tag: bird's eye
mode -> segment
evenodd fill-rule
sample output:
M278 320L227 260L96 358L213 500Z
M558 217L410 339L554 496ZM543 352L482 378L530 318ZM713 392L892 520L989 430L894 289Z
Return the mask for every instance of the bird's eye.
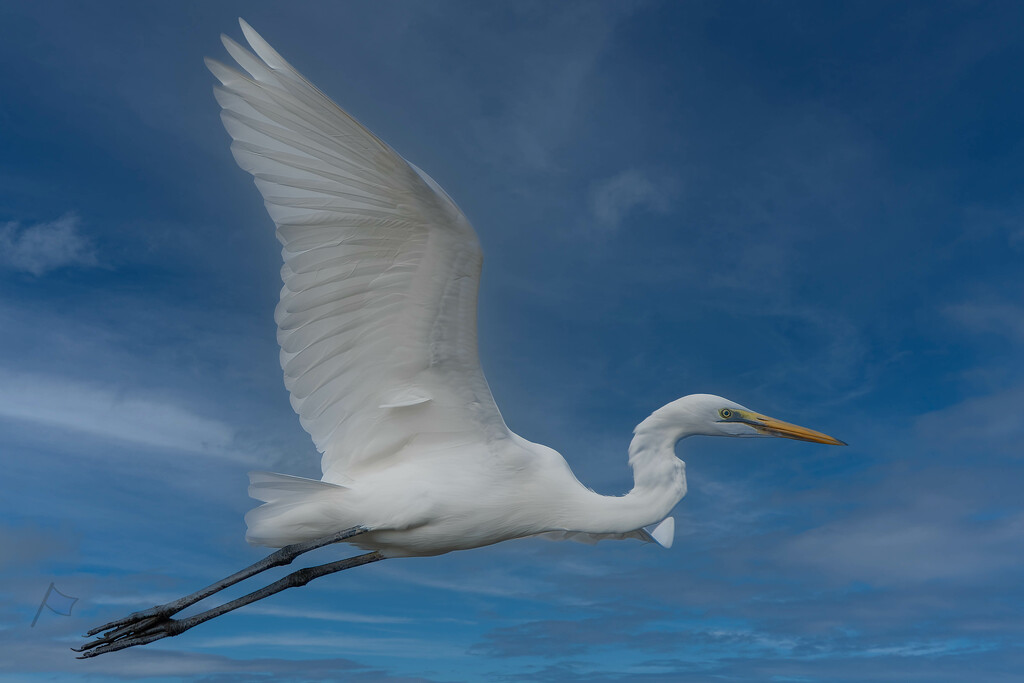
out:
M732 417L733 416L733 412L731 410L727 409L721 409L719 412L720 416L724 419L728 419Z

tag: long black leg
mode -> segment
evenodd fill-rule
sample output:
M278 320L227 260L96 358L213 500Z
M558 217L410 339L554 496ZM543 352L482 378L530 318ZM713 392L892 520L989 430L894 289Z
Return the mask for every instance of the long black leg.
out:
M259 561L201 590L168 603L135 613L95 628L86 633L84 637L90 637L107 630L104 636L76 651L82 651L125 638L130 637L160 623L168 622L170 617L191 605L239 582L275 567L288 565L298 556L324 546L346 540L368 530L364 527L354 527L329 536L283 547Z
M176 636L197 625L233 610L287 589L304 585L318 577L385 559L378 550L358 556L321 565L298 570L267 586L237 599L193 616L179 620L155 617L126 632L121 629L114 635L109 634L88 644L76 651L85 653L78 658L83 659L151 642L167 637Z

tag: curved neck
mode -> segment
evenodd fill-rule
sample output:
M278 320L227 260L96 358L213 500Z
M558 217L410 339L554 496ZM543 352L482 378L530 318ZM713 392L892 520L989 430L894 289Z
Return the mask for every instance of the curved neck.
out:
M600 495L588 490L576 504L569 529L591 533L626 533L662 521L686 493L685 463L675 456L675 445L679 440L696 432L665 413L671 404L653 414L636 427L629 449L629 462L634 474L634 487L630 492L620 497Z

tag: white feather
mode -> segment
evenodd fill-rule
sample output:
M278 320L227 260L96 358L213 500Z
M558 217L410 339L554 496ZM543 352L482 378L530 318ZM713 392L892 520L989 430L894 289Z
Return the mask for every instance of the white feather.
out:
M661 408L637 427L629 451L635 487L622 497L601 496L580 485L559 453L516 436L507 428L493 400L477 356L476 306L482 258L476 234L454 202L428 175L408 162L325 96L242 21L251 51L224 37L225 47L245 73L213 61L207 63L221 84L214 89L237 162L254 177L283 246L282 289L276 317L284 378L293 406L322 455L323 482L267 473L254 473L250 492L265 504L247 514L250 541L274 546L320 538L354 527L367 530L348 541L388 556L437 554L537 534L589 542L607 538L634 538L670 547L675 526L669 512L686 492L685 464L674 455L675 442L691 433L738 436L791 431L785 423L757 427L721 419L721 412L743 407L712 395L690 395Z
M489 443L510 437L480 369L476 347L476 300L482 258L476 235L463 214L431 178L411 165L308 82L243 22L243 30L256 55L226 37L225 46L247 75L211 60L210 69L222 84L215 90L237 163L253 175L284 246L283 288L276 316L286 386L302 423L321 452L324 481L344 481L379 457L395 458L394 445L409 444L428 422L434 434L455 443ZM417 420L409 420L408 408L429 402Z

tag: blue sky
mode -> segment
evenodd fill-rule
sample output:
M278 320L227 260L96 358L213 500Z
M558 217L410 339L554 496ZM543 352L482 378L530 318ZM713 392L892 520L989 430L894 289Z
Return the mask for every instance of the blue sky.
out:
M4 3L0 7L0 502L0 680L55 680L748 681L1015 680L1024 668L1022 442L1024 435L1024 152L1023 9L1017 3L299 3ZM474 223L486 253L480 313L481 357L493 392L512 430L561 451L584 483L614 495L632 485L625 455L632 427L657 407L685 393L710 392L847 440L845 450L782 440L691 439L679 445L691 491L677 508L677 544L670 550L629 542L582 545L529 539L433 559L392 560L316 582L145 648L77 662L68 649L92 625L191 591L264 555L243 543L248 469L318 475L318 456L290 408L281 380L272 314L278 291L279 246L255 188L231 158L202 57L223 57L221 31L240 39L239 14L339 103L443 185ZM70 618L47 613L28 627L49 582L80 600ZM341 548L321 551L309 564L342 556Z

